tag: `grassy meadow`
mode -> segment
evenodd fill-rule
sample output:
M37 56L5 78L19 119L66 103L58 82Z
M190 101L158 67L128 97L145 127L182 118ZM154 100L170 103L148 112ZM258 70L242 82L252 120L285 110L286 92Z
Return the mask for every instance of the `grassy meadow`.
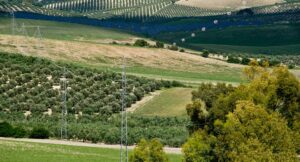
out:
M163 116L161 117L170 116L186 116L186 112L185 107L187 104L191 102L192 95L191 93L193 89L191 88L174 88L170 89L162 90L159 94L155 96L149 101L137 109L135 113L147 116Z
M3 162L119 162L119 150L117 149L98 148L61 145L47 144L36 143L26 142L21 142L4 140L0 140L0 161ZM180 162L182 157L181 155L171 154L167 154L171 162Z
M92 40L111 39L119 40L126 39L130 38L135 36L126 33L119 30L98 27L69 23L58 22L52 21L37 20L25 19L16 19L17 28L21 28L22 24L24 24L26 28L28 36L34 36L38 25L40 28L41 33L44 38L52 39L65 40L71 40L88 41ZM5 18L1 17L0 20L0 34L11 34L12 32L11 26L12 22L11 23L11 18ZM16 29L15 34L20 36L23 32L18 32L18 29Z

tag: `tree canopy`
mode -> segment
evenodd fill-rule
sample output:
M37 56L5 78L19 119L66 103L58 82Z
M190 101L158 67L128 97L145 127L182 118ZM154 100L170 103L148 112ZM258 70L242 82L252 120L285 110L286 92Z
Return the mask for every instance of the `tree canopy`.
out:
M130 157L130 162L168 162L169 160L167 156L163 150L163 146L157 139L153 139L149 141L145 140L146 139L141 139L140 141L135 148L134 147L133 153Z
M300 82L294 75L290 73L286 67L277 67L272 70L267 69L269 63L265 62L260 65L256 62L252 61L249 66L244 70L249 83L241 85L235 88L224 85L224 86L208 84L199 86L198 92L193 92L193 103L189 104L186 108L192 124L190 131L191 136L183 147L183 152L185 155L185 161L282 161L297 161L296 156L300 151Z

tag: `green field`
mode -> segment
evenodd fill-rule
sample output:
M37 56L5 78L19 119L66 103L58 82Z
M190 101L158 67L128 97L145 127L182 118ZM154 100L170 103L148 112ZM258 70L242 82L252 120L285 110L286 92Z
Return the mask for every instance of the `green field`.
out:
M27 32L29 36L34 36L38 26L40 26L40 30L43 37L44 38L63 40L78 40L85 41L103 39L113 39L117 40L128 39L134 37L133 35L124 32L119 30L103 28L104 27L97 27L85 25L76 24L51 21L36 20L24 19L16 19L16 23L19 29L16 29L15 34L18 35L22 35L22 32L18 32L23 24L25 25ZM0 34L12 34L11 23L12 25L11 18L0 17Z
M0 161L3 162L119 162L119 150L115 149L97 148L89 147L69 146L63 145L45 144L26 142L18 142L14 141L0 140ZM182 157L179 155L173 154L169 154L170 162L180 162Z
M193 89L189 88L171 88L173 89L162 90L159 95L153 97L150 101L146 103L142 106L137 109L135 113L138 114L149 116L185 116L186 112L185 108L187 104L191 102L192 95L191 93Z
M228 53L239 53L266 54L270 55L281 54L285 54L298 55L300 50L300 37L299 39L300 23L296 24L278 24L257 26L239 27L232 27L217 29L209 29L205 32L199 31L195 31L196 37L190 38L191 32L177 32L163 33L156 37L158 39L162 39L169 42L175 41L179 38L186 38L186 42L184 44L179 42L178 45L184 46L188 48L199 49L207 49L213 51Z
M134 66L132 67L128 67L127 69L127 73L129 74L146 77L151 78L160 79L171 80L175 80L183 82L187 84L188 85L196 85L203 82L225 82L233 84L243 82L242 74L241 70L234 69L225 71L223 72L196 72L176 71L172 70L155 68L151 68L139 66ZM95 67L102 68L103 68L117 72L121 72L123 70L120 68L113 68L97 66Z

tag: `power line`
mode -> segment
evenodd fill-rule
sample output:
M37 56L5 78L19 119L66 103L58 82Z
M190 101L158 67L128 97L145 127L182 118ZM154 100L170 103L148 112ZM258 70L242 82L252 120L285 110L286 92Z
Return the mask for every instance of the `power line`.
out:
M128 134L127 119L126 102L126 89L127 85L126 78L126 61L124 56L123 59L123 64L122 81L122 89L121 93L122 97L121 100L122 104L121 115L121 129L120 154L120 162L128 162ZM123 148L124 147L126 148Z
M66 72L66 68L64 67L63 77L61 79L61 89L62 103L62 107L61 118L62 116L61 123L62 121L61 126L61 139L67 139L68 135L67 137L67 112L68 114L66 102L67 98L67 85Z

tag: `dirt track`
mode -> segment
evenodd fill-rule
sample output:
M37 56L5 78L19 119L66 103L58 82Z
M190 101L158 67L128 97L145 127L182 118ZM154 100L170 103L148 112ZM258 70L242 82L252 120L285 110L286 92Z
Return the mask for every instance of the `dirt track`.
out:
M99 144L85 143L81 142L69 141L58 140L52 139L28 139L22 138L18 139L14 138L6 138L0 137L0 140L14 141L25 142L32 142L37 143L52 144L63 145L76 146L89 147L104 148L115 149L119 149L120 147L120 145L115 145ZM177 148L165 147L164 149L166 153L175 154L181 154L181 148ZM132 146L127 147L131 150L135 147L133 146Z

